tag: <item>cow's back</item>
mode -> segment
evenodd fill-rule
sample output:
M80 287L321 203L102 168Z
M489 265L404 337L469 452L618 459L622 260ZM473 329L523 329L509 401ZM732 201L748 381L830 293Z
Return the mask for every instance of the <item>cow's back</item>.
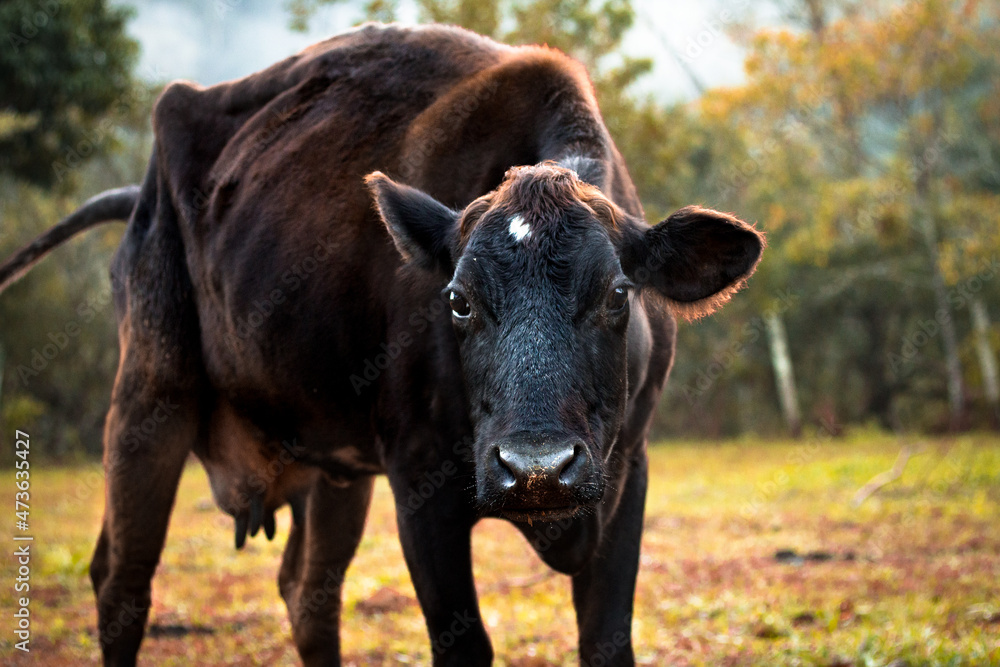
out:
M382 292L394 274L400 260L372 208L362 178L375 169L393 169L411 121L448 89L501 59L508 48L461 29L438 27L413 29L370 25L320 43L266 70L237 81L202 89L185 83L171 85L158 102L154 118L160 172L174 194L198 305L206 367L215 384L251 412L258 408L356 400L347 379L357 362L378 353L383 325L385 296Z

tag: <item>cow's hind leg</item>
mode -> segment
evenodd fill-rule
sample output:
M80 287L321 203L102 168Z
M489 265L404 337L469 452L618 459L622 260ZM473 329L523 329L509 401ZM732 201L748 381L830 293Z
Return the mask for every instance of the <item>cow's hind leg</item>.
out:
M200 434L206 391L197 314L176 218L166 199L157 207L157 190L151 167L141 198L112 264L115 309L119 324L120 361L104 432L105 512L102 528L90 572L97 599L99 640L106 665L134 665L150 607L150 581L158 564L177 487L186 456Z
M197 407L179 393L144 391L141 396L123 396L117 391L106 425L105 444L106 510L101 533L91 566L91 576L97 598L99 639L106 665L133 665L142 638L150 604L151 580L159 561L178 482L186 456L197 434Z
M321 475L314 483L301 510L295 512L296 518L287 542L279 575L279 588L288 608L295 644L305 666L320 665L334 667L340 665L339 625L341 608L341 591L345 573L361 539L371 499L374 477L364 477L348 482L333 482Z

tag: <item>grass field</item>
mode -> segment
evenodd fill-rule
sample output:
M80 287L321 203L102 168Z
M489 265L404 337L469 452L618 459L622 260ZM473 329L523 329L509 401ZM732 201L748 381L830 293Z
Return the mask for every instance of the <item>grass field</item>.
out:
M769 443L753 440L715 444L664 444L651 449L651 480L633 634L638 662L649 665L804 665L837 666L1000 665L1000 439L990 435L926 441L902 476L855 509L850 499L871 477L892 467L901 443L887 436L856 436L848 439ZM291 515L283 509L275 542L252 538L241 553L232 548L232 520L214 507L203 471L193 463L184 475L162 562L155 581L151 623L140 655L145 665L289 665L298 664L275 578ZM13 650L14 563L10 556L2 560L2 664L71 665L98 660L93 600L86 572L103 508L101 467L33 466L31 519L35 540L31 589L33 632L30 656ZM500 521L488 520L477 526L474 544L478 590L499 665L525 666L576 665L576 633L567 578L547 571L518 532ZM398 543L388 485L380 478L364 541L347 577L343 629L346 665L430 664L429 645ZM4 486L13 502L12 471L6 470Z

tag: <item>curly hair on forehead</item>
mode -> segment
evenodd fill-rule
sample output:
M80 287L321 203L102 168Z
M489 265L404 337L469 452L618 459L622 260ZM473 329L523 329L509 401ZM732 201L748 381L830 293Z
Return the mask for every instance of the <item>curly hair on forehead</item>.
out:
M478 198L468 205L463 212L459 227L460 242L463 245L467 242L473 230L483 216L492 206L496 193L492 192Z
M460 236L463 243L467 241L476 225L489 210L496 207L502 207L511 213L521 212L532 218L545 218L558 211L582 206L606 227L609 232L619 233L627 214L608 198L596 187L579 179L575 172L551 160L535 165L513 167L506 172L504 180L496 190L473 201L464 211L460 226Z

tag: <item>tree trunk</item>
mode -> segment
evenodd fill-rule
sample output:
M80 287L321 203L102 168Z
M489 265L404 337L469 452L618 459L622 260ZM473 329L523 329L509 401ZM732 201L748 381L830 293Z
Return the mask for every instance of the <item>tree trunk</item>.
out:
M965 398L957 335L954 321L949 304L946 285L940 269L936 225L930 211L924 210L919 215L927 249L933 289L935 298L936 313L944 312L948 316L936 318L941 326L942 347L945 356L950 420L950 430L955 431L961 429L964 423Z
M781 408L790 432L793 437L800 437L802 424L794 377L792 360L789 353L786 329L780 316L775 312L769 312L765 317L769 339L771 356Z
M964 420L965 400L963 379L956 332L954 322L950 315L941 322L942 332L942 343L945 354L950 417L952 430L959 430L963 425ZM944 309L948 311L948 302L947 291L942 277L935 261L934 280L935 299L938 310Z
M928 262L936 304L935 314L944 314L935 318L941 326L942 347L945 356L951 431L957 431L964 426L965 400L961 365L955 324L949 304L947 290L941 270L938 243L939 231L937 227L934 184L937 177L934 161L929 163L918 173L914 183L916 198L914 209L919 227L925 242L928 255ZM936 104L932 104L933 131L929 136L940 137L943 129L943 116L939 99ZM915 158L924 155L929 146L929 141L914 139L913 144Z
M976 346L982 373L984 393L989 407L994 426L1000 426L1000 379L997 366L996 358L991 348L989 337L989 318L985 304L980 298L976 297L970 300L970 308L975 338Z

